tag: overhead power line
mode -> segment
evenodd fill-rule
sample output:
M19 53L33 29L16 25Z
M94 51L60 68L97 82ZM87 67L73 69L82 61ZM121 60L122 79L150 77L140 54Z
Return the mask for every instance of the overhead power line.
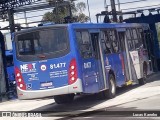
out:
M129 4L139 2L149 1L147 0L135 0L137 1L127 2L123 2L119 4ZM114 5L119 5L117 4L116 4ZM109 5L107 6L112 6L110 5Z
M156 4L158 5L153 5L140 7L129 8L123 9L121 10L128 10L141 9L145 8L158 7L156 8L160 7L160 4Z
M121 3L119 4L129 4L139 2L149 1L147 0L136 0L138 1L134 1Z

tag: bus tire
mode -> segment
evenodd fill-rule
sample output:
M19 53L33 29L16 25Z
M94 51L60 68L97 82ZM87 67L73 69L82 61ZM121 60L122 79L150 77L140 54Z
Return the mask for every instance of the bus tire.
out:
M116 94L116 87L115 78L113 74L109 74L109 89L107 91L107 98L110 99L114 98Z
M54 99L57 104L61 104L70 103L72 102L74 98L74 94L68 94L64 95L60 95L54 96Z
M143 78L139 79L139 85L143 85L146 84L147 80L146 82L147 74L147 67L144 63L143 70Z
M115 78L113 74L109 74L109 89L107 90L102 91L99 93L98 94L98 98L101 99L111 99L115 97L116 93L116 89Z

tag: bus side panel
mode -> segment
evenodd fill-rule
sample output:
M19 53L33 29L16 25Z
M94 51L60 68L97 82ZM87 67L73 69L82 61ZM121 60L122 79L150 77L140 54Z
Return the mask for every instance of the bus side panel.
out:
M85 84L84 91L86 93L94 93L99 92L99 86L98 81L99 83L98 78L99 77L100 77L96 70L97 70L97 65L95 59L83 59L82 62L82 66L83 70L82 68L83 75L83 79Z
M80 47L78 45L76 38L76 34L75 30L71 30L70 34L73 34L70 36L73 36L73 41L72 41L74 44L74 49L77 61L78 69L79 78L82 80L83 93L94 93L99 92L99 88L98 81L97 82L98 78L97 71L96 63L97 63L95 59L93 58L88 58L90 59L83 58L81 54L80 53ZM72 29L71 27L70 29Z
M105 64L106 62L105 69L106 67L107 71L112 70L114 73L117 87L118 86L120 86L125 84L125 80L124 69L122 67L122 62L124 61L121 61L120 56L120 54L110 54L106 56L106 60Z

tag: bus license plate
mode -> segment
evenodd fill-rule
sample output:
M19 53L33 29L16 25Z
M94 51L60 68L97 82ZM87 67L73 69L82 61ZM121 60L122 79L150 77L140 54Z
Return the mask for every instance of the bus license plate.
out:
M49 82L45 83L41 83L41 87L49 87L53 85L53 82Z

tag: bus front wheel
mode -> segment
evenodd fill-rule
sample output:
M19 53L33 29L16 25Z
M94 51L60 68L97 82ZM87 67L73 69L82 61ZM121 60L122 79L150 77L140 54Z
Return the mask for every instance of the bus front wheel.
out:
M54 99L57 104L61 104L70 103L72 102L74 98L74 94L68 94L64 95L60 95L54 96Z

